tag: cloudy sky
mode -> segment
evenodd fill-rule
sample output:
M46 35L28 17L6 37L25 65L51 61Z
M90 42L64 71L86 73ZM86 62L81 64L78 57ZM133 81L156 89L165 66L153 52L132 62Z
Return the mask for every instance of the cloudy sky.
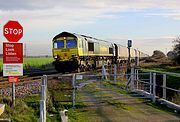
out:
M166 53L167 51L171 50L173 45L172 41L178 36L180 35L180 0L0 0L0 53L2 53L2 43L7 41L3 36L3 27L7 22L9 20L15 20L19 21L24 28L24 37L19 41L26 44L27 50L27 55L52 55L52 46L52 38L59 33L63 31L73 32L74 33L83 34L101 39L107 40L121 44L126 46L128 39L132 39L134 48L141 50L151 55L154 50L160 50Z

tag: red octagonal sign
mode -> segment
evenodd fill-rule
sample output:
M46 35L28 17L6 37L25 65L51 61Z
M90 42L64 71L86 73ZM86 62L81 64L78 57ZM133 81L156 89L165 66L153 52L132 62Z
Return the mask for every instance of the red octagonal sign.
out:
M6 39L10 42L18 42L23 36L23 28L19 23L18 21L9 21L4 25L3 29L3 33Z

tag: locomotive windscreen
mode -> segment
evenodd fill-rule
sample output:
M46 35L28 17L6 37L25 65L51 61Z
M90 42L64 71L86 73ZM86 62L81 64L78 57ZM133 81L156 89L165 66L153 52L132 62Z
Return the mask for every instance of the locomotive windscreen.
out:
M54 43L54 48L64 48L64 41L62 40L55 40Z
M66 43L66 48L76 48L77 46L77 41L75 40L67 40Z

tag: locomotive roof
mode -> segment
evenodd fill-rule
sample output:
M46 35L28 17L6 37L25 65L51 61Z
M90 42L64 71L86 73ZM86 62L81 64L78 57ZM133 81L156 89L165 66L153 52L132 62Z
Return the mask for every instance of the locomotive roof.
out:
M102 40L88 36L84 35L77 34L75 33L63 32L59 34L54 37L53 40L57 39L57 38L69 36L77 38L84 38L85 40L88 39L95 41L99 42L98 41L109 43L112 44L112 43L108 41Z
M57 39L57 38L69 36L77 38L76 37L74 34L67 32L63 32L59 34L54 37L53 40Z
M90 41L92 40L94 42L99 42L103 43L104 41L104 43L113 44L113 43L108 41L102 40L88 36L84 35L77 34L75 33L63 32L59 34L54 37L53 40L55 40L61 37L65 37L68 36L76 38L84 38L85 40L89 39L87 40ZM139 51L139 52L144 54L148 56L148 55L140 51L141 50L131 48L131 49ZM123 47L127 47L120 44L114 43L117 45Z

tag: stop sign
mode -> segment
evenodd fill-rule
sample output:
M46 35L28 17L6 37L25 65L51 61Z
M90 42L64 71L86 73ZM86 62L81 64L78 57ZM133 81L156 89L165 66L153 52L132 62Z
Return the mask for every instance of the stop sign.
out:
M3 33L6 39L10 42L17 42L22 38L23 34L23 27L20 25L18 21L9 21L4 25L3 29Z

